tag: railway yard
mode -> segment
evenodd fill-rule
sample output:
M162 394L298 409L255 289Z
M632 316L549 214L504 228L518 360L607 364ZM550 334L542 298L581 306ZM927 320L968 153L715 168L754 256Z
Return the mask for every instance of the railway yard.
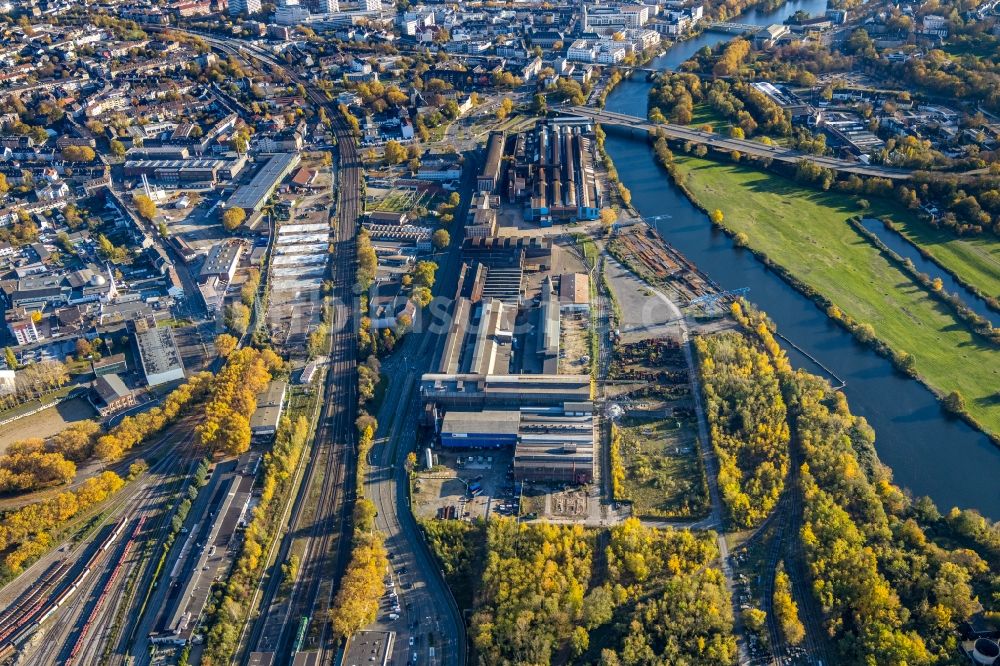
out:
M41 559L5 588L2 593L4 631L0 640L0 649L6 659L19 652L24 663L90 664L99 662L115 654L115 646L131 637L130 625L127 621L146 601L141 591L149 587L170 521L171 510L177 494L184 492L194 460L180 446L169 450L141 476L133 481L113 500L87 538L62 545Z

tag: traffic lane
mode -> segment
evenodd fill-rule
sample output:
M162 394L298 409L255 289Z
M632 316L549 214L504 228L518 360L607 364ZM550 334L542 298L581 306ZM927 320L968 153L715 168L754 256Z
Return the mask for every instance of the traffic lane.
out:
M408 542L414 546L411 550L410 555L421 575L423 613L421 621L427 623L426 630L433 632L442 645L441 659L446 663L457 663L458 657L452 638L458 634L458 628L453 624L461 618L455 618L447 611L442 619L442 612L451 607L444 581L439 576L441 572L422 541L423 537L411 514L408 520L400 521L402 530ZM396 508L398 512L410 510L402 496L397 496ZM400 467L396 487L405 487L405 471ZM419 404L419 396L415 395L411 405L411 414L414 418ZM411 444L407 448L412 448L413 431L409 430L402 443ZM431 579L442 581L440 585L427 585ZM442 624L446 630L442 632Z

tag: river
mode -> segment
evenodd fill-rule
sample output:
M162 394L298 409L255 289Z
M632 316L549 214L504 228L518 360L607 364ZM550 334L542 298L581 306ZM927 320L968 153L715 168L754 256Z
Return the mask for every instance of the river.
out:
M642 141L610 131L605 142L623 183L631 190L633 204L645 217L666 216L656 221L657 230L671 243L724 288L750 287L749 299L774 319L780 332L847 382L845 391L853 413L864 416L876 431L876 448L882 461L892 468L896 482L917 496L926 495L932 498L943 512L954 506L976 509L994 520L1000 519L1000 450L984 435L963 422L945 415L933 394L921 384L898 373L887 360L857 343L849 333L833 323L810 301L769 270L749 252L736 248L729 238L712 227L708 220L670 181L664 170L656 163L650 147ZM644 116L651 84L638 78L624 81L607 97L607 110ZM705 32L693 39L676 45L648 65L660 69L672 69L705 46L711 46L733 38L729 35ZM751 11L733 20L761 25L779 23L799 9L818 15L824 11L826 0L790 1L774 12ZM793 349L787 349L793 364L821 374L814 364Z

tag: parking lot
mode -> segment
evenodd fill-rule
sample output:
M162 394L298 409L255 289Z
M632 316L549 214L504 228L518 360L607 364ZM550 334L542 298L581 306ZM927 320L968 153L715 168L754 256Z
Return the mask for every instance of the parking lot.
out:
M438 464L432 469L418 473L415 478L413 494L413 508L417 519L459 519L470 520L498 515L517 515L517 499L515 495L512 468L512 454L511 450L491 449L490 450L453 452L437 450Z

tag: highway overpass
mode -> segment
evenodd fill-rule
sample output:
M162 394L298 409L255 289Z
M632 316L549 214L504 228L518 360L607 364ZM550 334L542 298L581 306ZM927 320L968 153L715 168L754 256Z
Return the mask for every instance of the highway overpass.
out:
M575 106L564 109L565 113L591 119L605 126L616 126L651 132L661 131L668 139L701 144L720 151L738 151L743 154L792 164L807 159L818 165L840 173L871 177L880 177L895 180L905 180L911 178L912 172L908 170L859 163L827 156L818 156L779 146L770 146L753 140L737 139L677 124L656 124L634 116L587 107Z

